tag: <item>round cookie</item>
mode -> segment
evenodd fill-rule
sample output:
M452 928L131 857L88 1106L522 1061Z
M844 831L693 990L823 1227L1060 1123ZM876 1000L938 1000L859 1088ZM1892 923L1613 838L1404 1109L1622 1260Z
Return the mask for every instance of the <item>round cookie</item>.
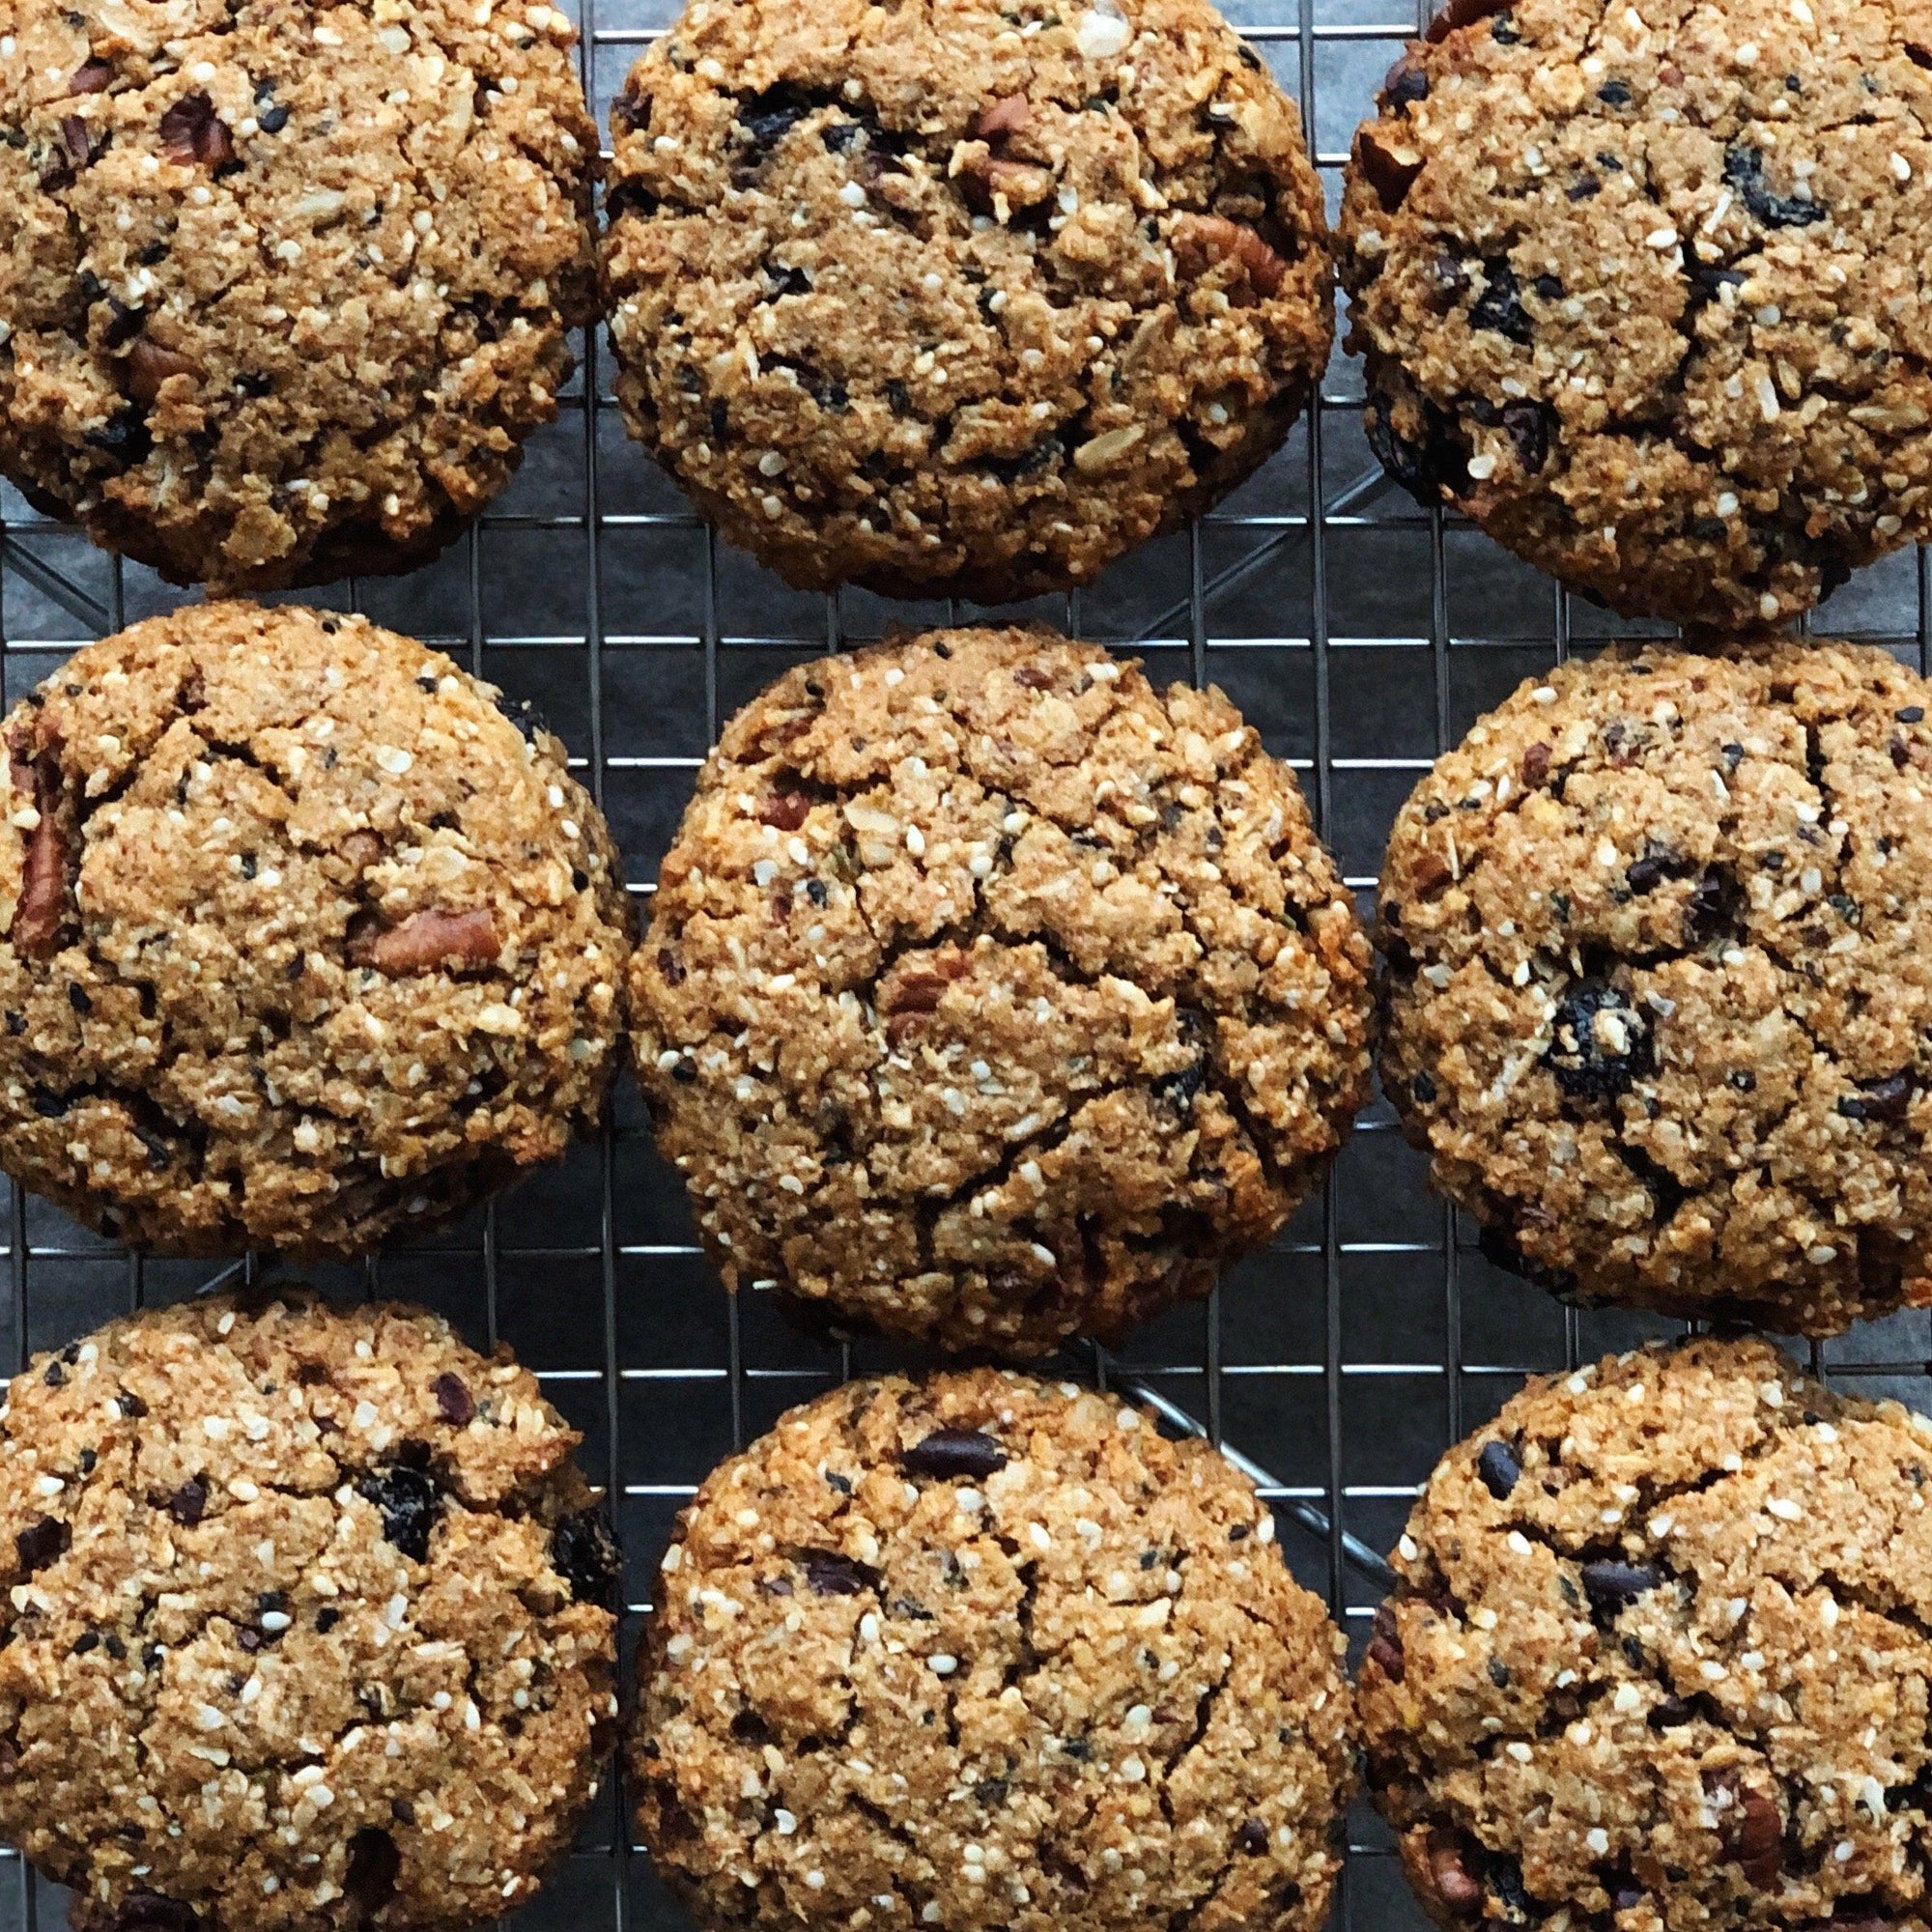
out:
M1405 1868L1431 1916L1445 1928L1564 1923L1628 1932L1922 1932L1932 1918L1920 1850L1932 1833L1932 1752L1926 1735L1926 1681L1932 1677L1932 1523L1924 1496L1932 1426L1894 1404L1836 1399L1763 1341L1704 1339L1611 1358L1575 1375L1535 1380L1436 1467L1395 1555L1396 1590L1380 1610L1357 1685L1373 1797L1397 1835Z
M0 1434L0 1832L48 1876L74 1889L76 1932L458 1932L526 1901L593 1793L614 1720L616 1548L572 1457L580 1441L504 1349L480 1357L434 1315L394 1305L333 1310L303 1291L275 1288L251 1300L204 1298L129 1318L31 1364L9 1389Z
M1492 1255L1570 1295L1819 1335L1932 1296L1932 688L1877 649L1780 642L1715 658L1650 649L1564 666L1525 684L1424 778L1396 821L1381 880L1380 943L1387 957L1383 1082L1440 1190L1483 1222Z
M635 1056L663 1149L685 1176L702 1237L731 1288L777 1288L833 1322L880 1327L952 1347L1038 1355L1076 1332L1106 1337L1212 1285L1220 1264L1272 1237L1344 1136L1368 1082L1369 952L1347 892L1315 836L1298 786L1217 690L1152 690L1137 666L1044 631L944 631L795 668L736 716L710 758L660 879L631 979Z
M1331 275L1323 203L1293 102L1207 0L962 0L944 9L879 9L866 0L696 0L638 65L612 113L614 154L603 266L621 401L629 426L725 534L802 589L856 582L891 595L1003 601L1084 584L1127 548L1217 501L1281 443L1326 361L1332 334Z
M559 11L518 0L491 14L455 0L397 0L377 10L272 0L70 10L59 0L0 0L0 467L35 506L175 581L259 591L413 566L437 553L504 485L574 366L565 334L596 312L592 198L599 142L575 73L574 29Z
M1386 467L1426 504L1449 502L1520 555L1618 611L1724 628L1781 622L1811 608L1861 565L1932 533L1932 371L1918 288L1932 212L1932 30L1904 0L1734 0L1692 8L1579 9L1561 0L1453 0L1388 74L1376 118L1357 133L1343 205L1340 265L1351 300L1351 345L1367 356L1368 438Z
M1344 1809L1354 1785L1352 1701L1337 1663L1343 1642L1317 1599L1293 1581L1253 1487L1202 1442L1172 1443L1119 1399L985 1370L916 1383L897 1377L850 1384L788 1414L773 1433L715 1471L678 1521L644 1643L631 1757L641 1834L661 1873L705 1924L1094 1931L1147 1922L1311 1932L1325 1922Z
M349 616L223 603L188 608L83 649L7 717L7 810L0 833L0 1166L102 1233L169 1253L236 1254L248 1247L351 1256L455 1215L594 1125L622 1042L622 983L632 917L607 829L548 733L526 739L482 686L440 654Z

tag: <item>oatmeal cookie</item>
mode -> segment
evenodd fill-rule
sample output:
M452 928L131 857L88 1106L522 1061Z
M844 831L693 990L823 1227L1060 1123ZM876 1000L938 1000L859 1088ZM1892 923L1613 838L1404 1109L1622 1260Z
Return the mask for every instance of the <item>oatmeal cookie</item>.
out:
M1352 1707L1338 1662L1342 1641L1318 1600L1293 1582L1252 1486L1202 1442L1172 1443L1119 1399L986 1370L916 1383L895 1378L850 1384L786 1415L773 1433L715 1472L678 1522L639 1664L639 1703L631 1749L640 1830L660 1871L707 1924L1092 1931L1145 1923L1307 1932L1325 1923L1343 1812L1354 1784Z
M1341 270L1351 298L1351 345L1368 356L1368 436L1384 465L1425 503L1452 502L1508 548L1616 611L1722 628L1781 622L1812 607L1858 567L1932 532L1932 342L1919 287L1932 210L1932 25L1910 0L1747 0L1689 7L1559 0L1453 0L1397 64L1354 146L1341 223Z
M1125 549L1218 500L1280 444L1327 359L1333 327L1323 203L1293 102L1207 0L967 0L945 9L882 10L864 0L696 0L638 66L612 113L615 152L604 269L622 406L631 428L727 536L804 589L856 582L891 594L1003 601L1087 582Z
M596 1120L620 1046L629 907L607 829L548 733L527 740L481 686L440 654L352 616L218 603L146 622L77 654L5 720L9 791L0 846L0 1166L101 1232L169 1253L231 1254L251 1246L352 1256L451 1216L563 1149Z
M503 1349L488 1359L464 1346L439 1317L393 1305L336 1311L298 1289L147 1311L33 1362L11 1385L0 1426L0 1832L48 1876L74 1889L78 1932L457 1932L526 1900L592 1795L615 1719L615 1546L572 1457L580 1441Z
M1932 1675L1932 1520L1923 1492L1932 1459L1932 1424L1895 1405L1836 1399L1764 1342L1707 1339L1618 1356L1578 1374L1536 1380L1437 1466L1398 1548L1396 1591L1379 1611L1358 1688L1373 1796L1397 1835L1405 1869L1434 1919L1448 1928L1569 1924L1654 1932L1923 1932L1932 1917L1920 1849L1932 1832L1932 1750L1926 1739L1926 1682Z
M1492 1253L1569 1294L1694 1317L1738 1317L1779 1331L1822 1335L1932 1295L1932 689L1878 649L1781 642L1710 658L1654 649L1568 665L1524 685L1425 778L1397 819L1381 882L1380 943L1388 958L1383 1082L1441 1190L1484 1223Z
M650 930L632 966L636 1061L664 1150L685 1176L703 1239L732 1288L779 1288L832 1320L1012 1354L1041 1354L1074 1332L1105 1336L1210 1287L1222 1263L1267 1240L1317 1179L1365 1094L1370 957L1348 894L1314 834L1298 786L1217 690L1154 692L1137 666L1042 631L944 631L794 668L730 722L661 871Z
M576 76L573 27L557 10L518 0L492 14L458 0L387 0L374 8L282 0L180 0L166 7L0 0L0 467L43 512L78 522L96 541L183 582L256 591L410 567L436 554L504 485L573 366L565 335L596 307L592 203L599 143Z

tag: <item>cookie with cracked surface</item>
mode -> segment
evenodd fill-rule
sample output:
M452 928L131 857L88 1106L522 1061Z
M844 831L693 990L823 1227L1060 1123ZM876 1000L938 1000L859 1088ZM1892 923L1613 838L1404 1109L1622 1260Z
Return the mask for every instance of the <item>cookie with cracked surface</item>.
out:
M834 1322L875 1326L958 1348L1038 1355L1076 1332L1108 1336L1210 1286L1220 1264L1272 1236L1344 1136L1368 1080L1369 954L1349 895L1314 834L1297 783L1217 690L1154 692L1137 666L1039 630L938 632L794 668L733 719L707 764L658 883L650 930L632 966L635 1058L664 1150L684 1174L704 1240L731 1288L778 1288Z
M1410 43L1355 140L1341 219L1340 257L1355 346L1368 357L1368 437L1386 468L1426 504L1454 503L1506 547L1616 611L1729 630L1783 621L1811 608L1857 568L1932 532L1932 387L1918 270L1932 213L1932 31L1903 0L1730 0L1693 7L1451 0L1425 40Z
M480 1356L435 1315L395 1305L333 1309L302 1291L278 1288L146 1311L32 1362L8 1389L0 1439L0 1832L48 1876L74 1889L79 1932L385 1932L477 1925L529 1897L591 1796L615 1725L614 1545L573 1458L580 1441L506 1350Z
M178 582L259 591L414 566L436 554L506 482L573 366L565 334L596 312L592 204L599 143L575 73L573 27L555 9L521 1L483 17L454 0L401 0L379 11L276 0L76 12L56 0L0 0L0 466L36 506Z
M804 589L856 582L895 595L1004 601L1088 582L1122 551L1222 497L1281 443L1326 360L1333 327L1323 203L1293 104L1207 0L1019 0L883 12L862 0L696 1L639 65L612 113L615 158L603 263L621 403L631 429L729 538Z
M631 1760L641 1832L661 1872L707 1923L1091 1929L1151 1922L1310 1932L1322 1923L1340 1859L1333 1836L1354 1784L1353 1719L1337 1634L1317 1599L1293 1582L1253 1487L1203 1442L1163 1440L1149 1416L1094 1392L985 1370L916 1383L897 1378L850 1384L788 1414L770 1435L715 1471L678 1521L643 1647Z
M1439 1189L1484 1223L1493 1256L1574 1296L1817 1335L1932 1297L1932 686L1877 649L1783 642L1710 657L1652 649L1562 667L1524 685L1425 778L1397 818L1381 878L1380 941L1386 957L1383 1083Z
M1394 1558L1397 1578L1357 1680L1372 1795L1396 1833L1406 1873L1434 1918L1447 1928L1558 1923L1672 1932L1922 1932L1932 1917L1918 1846L1932 1827L1924 1685L1932 1672L1932 1523L1925 1500L1932 1425L1895 1405L1836 1398L1763 1341L1701 1339L1607 1359L1575 1375L1536 1379L1435 1468Z
M632 917L608 832L548 733L526 740L483 686L440 653L347 615L216 603L149 621L78 653L5 720L7 807L0 834L0 1166L96 1229L167 1253L220 1254L255 1247L349 1256L450 1217L563 1149L596 1120L622 1043L622 983Z

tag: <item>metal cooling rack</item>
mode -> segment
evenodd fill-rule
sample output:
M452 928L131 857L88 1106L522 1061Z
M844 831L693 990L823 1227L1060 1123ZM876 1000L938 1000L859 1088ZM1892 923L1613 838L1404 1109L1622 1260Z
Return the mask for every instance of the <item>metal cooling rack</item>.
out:
M1338 353L1319 406L1276 459L1213 516L1125 559L1086 594L1023 608L1069 631L1138 650L1155 677L1218 681L1301 776L1327 839L1366 907L1392 814L1433 757L1530 671L1632 629L1577 604L1456 521L1422 512L1384 482L1360 435L1357 371ZM1356 1656L1386 1574L1379 1563L1435 1457L1498 1407L1527 1373L1573 1365L1670 1324L1564 1309L1484 1261L1468 1225L1435 1199L1378 1099L1319 1196L1209 1300L1142 1330L1113 1356L1087 1351L1055 1366L1149 1399L1172 1425L1220 1441L1274 1502L1290 1562L1345 1622ZM899 623L972 621L962 607L798 596L714 539L624 435L609 393L609 355L591 340L557 424L533 442L517 483L454 551L409 580L352 582L318 597L433 640L546 714L610 817L641 901L719 722L785 666ZM314 1277L338 1292L413 1297L442 1310L475 1341L509 1340L585 1435L584 1463L610 1484L627 1556L628 1649L673 1516L714 1461L837 1378L903 1359L882 1346L829 1350L798 1338L760 1297L726 1298L694 1245L678 1184L651 1152L636 1091L625 1085L606 1136L435 1243ZM0 696L9 705L78 644L182 600L146 571L104 557L0 487ZM14 1188L0 1246L0 1346L16 1361L127 1310L251 1273L130 1256ZM1230 0L1226 10L1301 103L1333 207L1350 139L1381 72L1418 24L1393 0ZM517 1927L597 1932L687 1925L631 1842L614 1773L578 1843ZM1932 568L1920 554L1866 571L1817 617L1818 631L1883 641L1924 669L1932 660ZM1867 1326L1811 1357L1826 1376L1932 1407L1932 1324L1917 1314ZM667 0L577 0L586 89L600 113L673 10ZM1422 1928L1379 1826L1358 1806L1335 1922L1350 1932ZM10 1856L0 1870L0 1932L55 1932L66 1901Z

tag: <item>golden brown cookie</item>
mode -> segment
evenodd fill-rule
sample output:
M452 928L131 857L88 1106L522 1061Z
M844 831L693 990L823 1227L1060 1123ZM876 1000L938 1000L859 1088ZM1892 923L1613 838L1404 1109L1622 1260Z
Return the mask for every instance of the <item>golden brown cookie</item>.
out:
M150 621L79 652L5 720L10 783L0 845L0 1165L103 1233L172 1253L223 1254L253 1246L347 1255L437 1224L562 1151L597 1119L619 1047L631 914L607 829L548 733L526 739L482 686L440 654L352 616L216 603Z
M1566 665L1525 684L1423 780L1395 823L1381 883L1380 938L1387 960L1383 1083L1441 1190L1484 1223L1492 1255L1571 1295L1819 1335L1932 1296L1932 688L1878 649L1781 642L1715 658L1652 649Z
M335 1311L301 1291L274 1289L248 1302L205 1298L133 1317L33 1361L8 1391L0 1436L0 1831L46 1875L75 1889L75 1927L101 1932L459 1932L525 1902L592 1795L615 1719L615 1546L572 1457L579 1441L506 1350L480 1357L434 1315L391 1305Z
M1153 691L1137 666L1041 630L937 632L794 668L727 726L659 876L651 927L632 968L636 1060L664 1151L684 1174L704 1240L731 1287L779 1289L828 1318L973 1349L1038 1355L1075 1332L1106 1336L1211 1286L1220 1264L1272 1236L1344 1137L1368 1080L1369 954L1347 892L1314 833L1296 781L1216 689Z
M264 0L67 8L57 0L0 0L0 466L36 506L176 581L258 591L411 566L434 554L504 485L573 367L565 334L595 312L592 198L599 144L576 76L573 26L556 9L519 0L479 11L467 0L398 0L375 9Z
M914 1383L898 1378L850 1384L788 1414L773 1433L716 1471L685 1513L662 1566L659 1605L644 1641L632 1753L640 1831L661 1873L707 1924L1092 1932L1148 1923L1315 1932L1341 1862L1334 1839L1354 1782L1352 1712L1336 1633L1316 1598L1293 1583L1252 1487L1202 1442L1163 1440L1150 1417L1102 1394L983 1371Z
M1925 1691L1932 1665L1932 1516L1926 1505L1932 1425L1894 1405L1834 1398L1764 1342L1704 1340L1615 1357L1575 1374L1536 1380L1435 1469L1396 1553L1397 1589L1378 1616L1358 1687L1372 1788L1421 1900L1443 1927L1584 1926L1637 1932L1921 1932L1932 1918L1921 1851L1932 1826Z
M1368 356L1368 436L1386 467L1426 504L1453 503L1518 554L1617 611L1723 628L1781 622L1810 608L1859 567L1932 532L1932 374L1919 297L1925 233L1932 224L1932 28L1914 0L1729 0L1698 7L1453 0L1397 64L1354 146L1340 232L1343 276L1351 298L1351 344Z
M1333 327L1323 203L1293 105L1207 0L1025 0L888 10L858 0L696 0L635 70L612 114L615 152L604 269L622 403L630 427L728 537L805 589L857 582L895 595L1006 600L1087 582L1124 550L1223 497L1281 442L1326 360Z

